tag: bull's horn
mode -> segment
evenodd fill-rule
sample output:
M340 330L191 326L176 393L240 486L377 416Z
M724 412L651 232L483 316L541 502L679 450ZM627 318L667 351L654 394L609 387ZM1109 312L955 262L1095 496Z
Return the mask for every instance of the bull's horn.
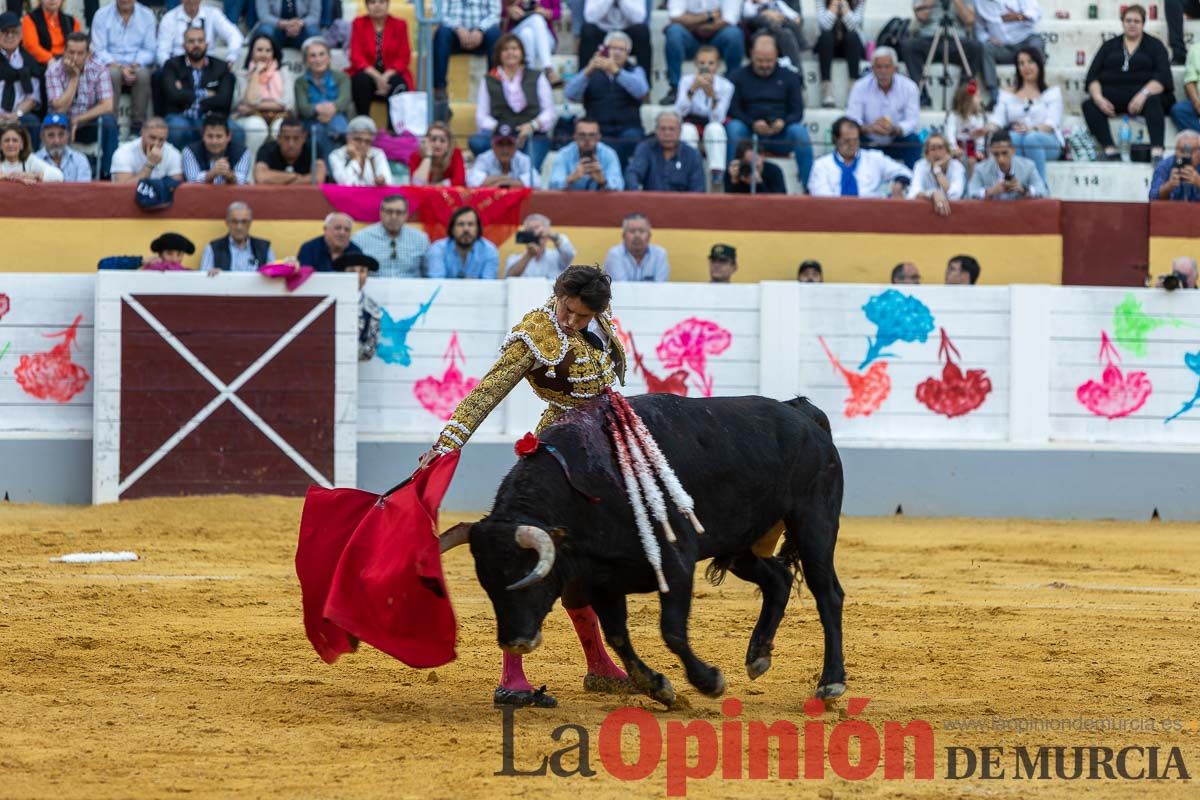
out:
M515 538L517 544L523 548L537 550L539 559L533 570L521 580L507 587L509 591L522 589L532 585L544 579L552 569L556 554L553 542L549 534L544 530L531 526L522 525L516 529Z
M463 522L454 526L439 537L440 552L444 553L455 547L468 543L472 524Z

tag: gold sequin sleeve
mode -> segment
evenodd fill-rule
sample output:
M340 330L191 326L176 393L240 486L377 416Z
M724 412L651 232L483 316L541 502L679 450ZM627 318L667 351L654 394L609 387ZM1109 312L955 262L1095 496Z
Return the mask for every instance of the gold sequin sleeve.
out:
M535 363L534 357L528 346L518 339L510 342L501 353L500 357L478 384L459 404L439 436L433 450L442 453L446 453L462 447L493 410L525 376Z

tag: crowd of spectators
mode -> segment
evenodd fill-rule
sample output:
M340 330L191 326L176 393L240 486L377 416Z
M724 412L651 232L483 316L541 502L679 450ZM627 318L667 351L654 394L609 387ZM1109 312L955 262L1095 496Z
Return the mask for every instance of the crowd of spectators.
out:
M390 0L367 0L364 14L347 24L334 0L226 0L223 10L196 0L182 0L160 16L137 0L116 0L79 20L62 11L62 0L43 0L27 14L0 13L0 124L23 127L5 153L3 175L16 181L169 178L199 183L300 183L328 181L357 187L399 184L550 188L571 191L786 192L789 177L767 157L791 157L801 190L820 196L883 196L927 200L942 215L961 198L1009 200L1047 196L1046 165L1064 154L1063 89L1047 82L1039 0L913 0L912 18L873 48L865 73L864 0L814 0L818 40L806 43L799 0L666 0L665 44L667 91L651 132L642 128L642 107L651 101L651 4L637 0L570 0L571 24L578 37L578 70L564 82L553 65L562 0L446 0L433 43L432 103L439 119L449 116L448 62L454 52L487 55L489 68L473 89L475 131L465 143L473 157L469 170L447 124L432 125L404 164L389 159L378 138L392 134L372 121L372 106L416 87L407 23L391 14ZM1190 161L1191 146L1164 158L1167 116L1182 130L1200 130L1200 47L1188 54L1181 28L1183 3L1171 1L1166 10L1171 48L1145 32L1146 9L1138 4L1121 8L1122 35L1103 42L1088 67L1082 114L1104 160L1123 158L1108 121L1123 114L1145 118L1149 157L1158 169L1151 199L1196 199L1195 170L1162 166ZM837 107L830 80L833 60L846 59L853 82L827 152L817 159L806 118L800 58L809 49L818 55L821 106ZM921 109L931 104L923 73L926 62L945 58L968 69L941 128L921 125ZM579 118L561 120L554 90L585 108ZM1012 63L1018 74L1013 88L1001 90L997 66ZM543 183L542 166L557 136L566 139ZM298 48L303 62L295 73L284 63L282 48ZM1187 62L1178 102L1170 66ZM934 36L944 28L955 32L951 46L932 48ZM118 125L117 100L129 97L128 125ZM349 66L335 67L335 45Z

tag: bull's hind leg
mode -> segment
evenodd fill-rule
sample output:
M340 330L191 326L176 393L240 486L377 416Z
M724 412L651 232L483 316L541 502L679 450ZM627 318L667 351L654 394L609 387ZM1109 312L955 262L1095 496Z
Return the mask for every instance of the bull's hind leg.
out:
M765 673L770 668L774 636L783 617L788 602L793 581L793 574L782 561L773 557L762 558L748 552L736 556L730 564L730 570L738 577L759 587L762 595L762 606L759 618L752 634L746 656L747 675L753 680Z
M844 592L838 580L834 565L834 555L838 526L838 518L827 519L828 514L811 508L788 519L788 545L784 548L798 553L805 580L815 599L824 635L824 655L823 668L815 696L822 699L840 696L846 691L842 635L842 616Z
M685 668L689 682L705 695L716 698L725 692L726 683L721 671L698 658L691 648L688 638L688 625L693 589L694 559L679 557L664 565L670 591L659 595L661 611L660 623L663 639L669 649L679 657Z
M625 594L595 592L591 594L592 606L598 617L608 644L621 660L635 686L651 698L670 708L676 703L675 690L666 677L648 667L635 652L631 644L627 626L627 607Z

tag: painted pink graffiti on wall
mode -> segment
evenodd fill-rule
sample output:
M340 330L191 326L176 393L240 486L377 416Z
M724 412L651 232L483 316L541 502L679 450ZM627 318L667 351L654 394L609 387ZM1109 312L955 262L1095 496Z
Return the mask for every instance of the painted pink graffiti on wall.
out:
M632 373L641 375L647 384L647 393L667 393L686 397L689 392L688 379L694 376L696 380L694 387L705 397L713 396L714 378L707 372L708 357L723 354L732 343L732 333L713 322L692 317L679 323L664 333L656 349L656 354L664 367L673 371L661 377L647 368L644 356L637 349L633 335L625 330L618 319L614 318L614 326L627 352L633 358Z
M63 341L57 344L48 352L22 355L14 372L17 382L26 393L36 398L65 403L84 390L91 377L86 369L71 360L71 346L76 343L79 325L83 318L81 313L67 329L43 336L50 338L62 337Z
M441 420L448 420L461 400L479 383L477 378L465 376L458 366L458 360L466 360L458 340L457 332L453 332L443 358L449 362L441 378L431 375L416 381L413 388L414 395L424 408Z
M1119 366L1120 358L1106 331L1102 331L1099 361L1105 365L1100 382L1089 379L1077 388L1076 395L1079 402L1095 415L1113 419L1128 416L1143 406L1152 393L1152 384L1144 371L1132 371L1124 374Z
M0 321L8 313L11 308L11 301L7 294L0 293ZM0 361L4 358L11 346L11 342L6 342L0 349Z

